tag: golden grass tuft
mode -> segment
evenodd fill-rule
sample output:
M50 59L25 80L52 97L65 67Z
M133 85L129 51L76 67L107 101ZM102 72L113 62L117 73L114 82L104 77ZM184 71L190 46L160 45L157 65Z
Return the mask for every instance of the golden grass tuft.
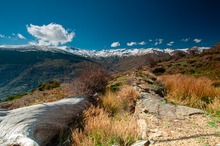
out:
M84 114L84 120L85 124L84 131L79 132L75 130L72 134L72 137L74 141L74 146L84 146L105 145L111 145L115 144L122 145L130 145L137 140L138 136L139 130L136 120L133 116L124 114L122 114L119 116L115 117L111 117L103 108L95 107L91 107L85 111Z
M102 105L106 110L112 114L114 114L120 111L130 111L133 107L134 109L135 104L137 100L140 96L138 92L132 87L134 86L125 85L123 86L122 86L118 92L113 92L110 90L107 91L105 95L100 97L101 101L102 101Z
M83 115L84 119L84 130L80 132L76 130L72 133L72 137L74 141L73 145L80 146L108 145L121 145L125 146L130 145L138 139L139 135L139 128L136 120L134 116L130 114L130 108L134 106L136 101L140 94L131 86L125 85L120 88L120 91L115 92L108 90L104 96L100 97L101 101L100 107L91 107L86 110Z
M186 75L177 74L175 75L168 75L160 76L160 78L168 89L168 93L167 98L169 100L180 104L187 105L198 108L209 110L215 110L219 109L220 101L220 88L217 88L213 87L213 81L206 77L197 77Z

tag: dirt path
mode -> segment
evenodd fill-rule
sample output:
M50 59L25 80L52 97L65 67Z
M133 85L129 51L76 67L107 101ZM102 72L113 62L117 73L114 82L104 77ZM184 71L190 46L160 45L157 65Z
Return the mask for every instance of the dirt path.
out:
M151 145L160 146L193 146L219 146L220 142L220 123L218 123L212 121L214 120L205 114L201 115L193 115L181 120L176 120L168 118L160 118L157 116L150 114L146 114L144 120L145 122L146 120L146 139L150 141ZM209 121L214 123L214 125L210 124L209 125ZM143 118L142 120L141 119L143 125Z
M165 102L165 100L157 94L155 92L157 87L154 87L148 83L152 78L147 79L142 78L138 78L135 82L134 87L141 93L141 97L136 105L135 113L138 118L138 123L141 129L142 138L150 144L147 145L164 146L220 146L220 119L215 119L209 115L205 114L205 112L201 110L184 106L174 105ZM137 145L139 146L144 145L143 144Z

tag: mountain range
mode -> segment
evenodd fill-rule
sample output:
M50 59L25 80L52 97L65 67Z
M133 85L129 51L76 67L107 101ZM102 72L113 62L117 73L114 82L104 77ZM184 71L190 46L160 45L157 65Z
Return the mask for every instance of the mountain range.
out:
M120 49L116 49L96 50L88 50L73 48L74 47L61 46L53 47L55 46L50 46L30 45L17 45L19 46L13 45L1 45L0 48L0 50L14 50L22 52L33 51L48 51L48 52L72 54L90 58L98 58L117 57L136 56L141 56L147 54L155 53L160 52L166 53L171 55L175 53L176 51L180 51L184 52L189 53L190 50L196 50L200 52L201 52L206 49L208 49L211 47L198 47L196 46L192 48L174 49L168 48L164 49L156 48L134 48L130 49L124 48Z
M86 50L73 48L64 46L60 47L43 46L33 45L12 46L4 45L0 47L0 99L8 96L26 92L31 90L37 87L40 83L44 83L53 80L58 80L62 82L70 82L75 79L86 66L91 65L96 65L94 66L105 68L113 72L122 71L138 68L144 65L152 66L154 64L163 60L167 60L173 57L177 58L183 56L188 56L201 53L204 50L210 49L207 47L197 47L181 49L164 49L164 50L157 48L125 49L103 50Z

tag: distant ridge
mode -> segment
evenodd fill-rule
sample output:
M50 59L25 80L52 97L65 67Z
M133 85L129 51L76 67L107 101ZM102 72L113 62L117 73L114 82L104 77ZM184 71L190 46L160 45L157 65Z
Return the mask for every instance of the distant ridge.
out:
M124 48L118 49L98 50L91 50L79 49L71 47L63 46L50 46L30 45L2 45L0 48L2 50L15 50L24 52L27 51L46 51L55 52L72 54L81 56L85 57L96 58L117 57L134 56L138 56L155 53L160 52L166 53L171 55L176 51L180 51L188 53L190 51L189 50L197 48L196 49L200 52L202 52L202 50L208 49L211 47L195 47L191 48L175 49L168 48L164 49L156 48L134 48L130 49Z

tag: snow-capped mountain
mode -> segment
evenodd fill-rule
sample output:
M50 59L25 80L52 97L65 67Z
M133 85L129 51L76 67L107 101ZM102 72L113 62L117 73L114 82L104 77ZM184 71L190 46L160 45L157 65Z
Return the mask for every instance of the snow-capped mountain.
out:
M46 51L64 53L68 53L85 57L96 58L105 57L103 58L111 57L115 57L134 56L138 56L155 53L161 52L166 53L171 55L176 51L181 51L186 53L190 53L188 52L193 49L196 50L201 53L203 49L209 49L209 47L198 47L179 49L173 49L169 48L165 49L153 48L136 48L128 49L124 48L120 49L116 49L98 50L92 50L78 49L65 46L49 46L29 45L21 45L17 46L13 45L2 45L0 48L2 50L15 50L23 52L28 51Z
M182 49L163 49L155 48L125 49L93 50L78 49L64 46L60 47L30 45L14 46L4 45L0 47L0 99L5 97L9 95L14 95L20 93L24 93L36 87L39 81L44 82L50 81L54 79L66 82L73 80L84 66L89 64L97 66L102 67L110 71L124 71L138 68L142 66L152 66L157 62L162 60L166 60L172 58L178 58L178 57L197 54L203 52L201 51L208 48L206 47L196 47L189 49L188 48Z

